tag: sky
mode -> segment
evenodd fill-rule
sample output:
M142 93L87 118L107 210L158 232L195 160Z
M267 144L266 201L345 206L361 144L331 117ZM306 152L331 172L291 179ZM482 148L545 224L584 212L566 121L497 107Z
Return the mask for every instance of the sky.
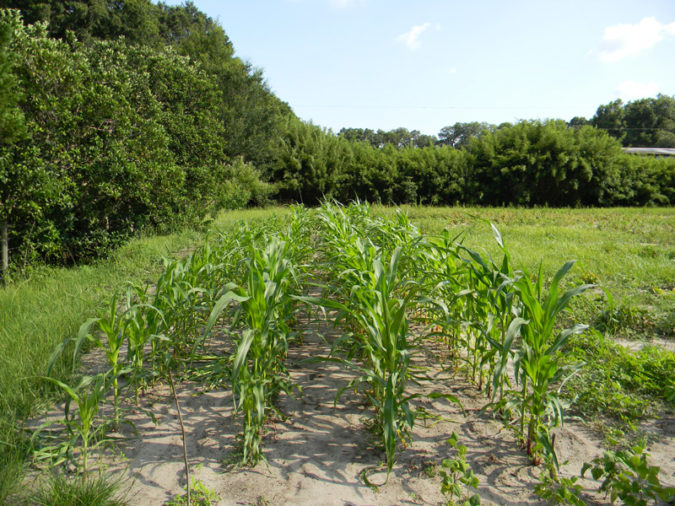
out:
M302 119L338 132L343 126L388 130L401 127L431 135L456 122L480 121L497 124L525 119L592 117L598 107L620 97L624 102L660 94L675 95L675 0L229 0L193 0L196 6L221 24L232 42L237 56L262 70L269 88ZM165 2L174 5L183 2L172 0Z

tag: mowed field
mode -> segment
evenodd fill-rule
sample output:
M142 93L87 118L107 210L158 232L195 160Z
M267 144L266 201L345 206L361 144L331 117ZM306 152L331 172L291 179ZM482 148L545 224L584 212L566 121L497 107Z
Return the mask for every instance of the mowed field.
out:
M489 222L497 226L511 255L513 267L536 273L540 263L547 279L567 260L578 261L564 281L566 288L581 283L596 284L594 296L579 298L573 302L566 317L572 320L601 326L609 338L637 343L652 342L667 348L673 344L675 320L675 209L510 209L405 207L401 209L424 234L431 236L442 235L445 231L471 249L492 255L499 261L499 249ZM113 254L111 258L93 265L64 269L45 268L36 270L28 278L0 291L0 424L2 481L1 498L17 486L29 451L17 429L25 419L50 402L56 393L35 377L46 374L47 363L55 347L66 338L75 336L80 325L88 318L99 315L114 293L129 283L152 283L162 268L161 257L181 257L218 232L224 234L242 220L253 224L271 218L283 220L289 208L268 209L223 213L204 231L191 231L169 236L138 239ZM375 205L372 214L390 217L399 210ZM61 378L68 378L67 371L63 368L54 373Z

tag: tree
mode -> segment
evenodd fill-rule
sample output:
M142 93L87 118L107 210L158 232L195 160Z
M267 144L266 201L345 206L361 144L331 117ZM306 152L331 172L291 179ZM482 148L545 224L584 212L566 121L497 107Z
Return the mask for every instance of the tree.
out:
M451 146L457 149L468 146L470 139L479 137L484 134L493 130L495 127L484 122L471 122L463 123L459 122L452 125L443 127L438 134L438 144Z
M504 126L470 143L468 150L475 173L477 203L488 205L544 205L559 206L582 205L608 205L611 199L606 192L606 187L615 182L617 172L616 161L622 154L620 144L605 132L588 126L577 129L569 129L564 121L522 121L514 125Z
M122 36L126 44L161 49L171 46L180 54L188 57L193 64L200 65L219 90L220 98L213 109L221 121L223 133L221 141L225 154L233 160L241 156L266 172L274 158L274 154L286 117L293 116L291 109L273 94L265 82L261 71L234 56L234 50L227 34L217 22L202 12L190 0L183 5L171 6L161 3L156 5L149 0L44 0L36 2L31 0L0 0L0 5L21 9L26 23L31 24L40 21L48 21L48 32L51 37L61 39L72 38L72 34L87 47L99 40L117 41Z
M629 102L625 105L620 99L598 107L596 114L591 120L591 124L606 131L614 137L622 141L624 146L639 147L675 147L675 97L660 94L655 98L645 98Z
M357 128L343 128L339 131L338 135L351 142L366 142L372 146L381 149L390 144L396 148L404 148L411 147L421 148L433 145L437 141L434 136L423 134L417 130L410 131L405 128L399 128L388 131Z
M594 116L591 120L591 124L595 127L605 130L614 138L621 140L625 137L625 133L626 125L625 121L623 103L621 99L618 99L605 105L599 106Z
M4 283L7 279L9 256L8 221L12 212L11 203L12 199L9 193L13 190L9 187L13 182L10 177L11 169L11 145L16 141L24 137L25 131L24 117L18 105L22 95L18 80L14 72L16 65L16 60L12 45L14 37L14 32L20 24L20 17L18 11L0 10L0 199L0 213L2 278Z
M586 126L590 124L589 120L583 117L578 116L574 116L568 123L568 127L573 128L580 128L584 126Z
M675 147L675 98L660 94L657 98L647 98L629 102L624 109L624 114L626 129L625 146L648 147L656 146L663 147Z

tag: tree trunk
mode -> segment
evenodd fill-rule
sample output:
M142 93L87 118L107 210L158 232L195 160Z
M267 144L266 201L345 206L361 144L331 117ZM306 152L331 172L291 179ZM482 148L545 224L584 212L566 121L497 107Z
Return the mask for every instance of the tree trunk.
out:
M8 233L8 226L6 221L3 221L1 225L1 244L2 254L1 252L2 260L2 283L6 284L8 275L9 261Z

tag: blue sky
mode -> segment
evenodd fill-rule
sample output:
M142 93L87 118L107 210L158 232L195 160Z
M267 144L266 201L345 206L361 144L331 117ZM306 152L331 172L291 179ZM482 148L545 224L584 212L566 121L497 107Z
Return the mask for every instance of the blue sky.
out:
M457 122L480 121L495 123L528 119L591 117L598 106L620 97L625 101L660 94L675 95L675 0L500 0L265 0L194 0L195 6L220 22L233 43L237 55L263 71L269 87L303 119L336 131L345 126L389 130L400 126L435 135L444 126Z

